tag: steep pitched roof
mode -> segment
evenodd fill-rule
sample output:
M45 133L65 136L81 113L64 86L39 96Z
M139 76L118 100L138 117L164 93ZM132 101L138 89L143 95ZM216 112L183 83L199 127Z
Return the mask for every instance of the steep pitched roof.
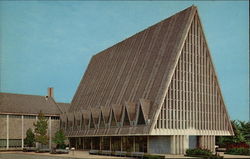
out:
M97 108L93 108L90 110L95 124L98 124L99 116L101 112L101 110Z
M63 112L67 112L70 107L70 103L56 103L60 108L62 111Z
M108 123L109 119L110 112L111 108L109 107L105 107L101 106L101 108L100 106L103 117L105 121L105 123Z
M150 109L150 101L149 100L141 99L140 100L140 104L145 120L149 119L148 118L149 113Z
M58 115L63 112L62 111L55 102L53 98L49 97L33 95L18 94L6 93L0 93L0 113L6 113L25 114L38 114L41 110L44 114L51 115Z
M81 120L82 118L82 112L78 111L79 112L75 112L74 115L76 120Z
M122 113L122 105L114 104L112 106L113 113L114 111L115 118L117 122L120 122L121 117Z
M134 121L136 117L136 104L131 102L126 102L125 105L125 109L126 107L129 117L129 119L132 121Z
M67 112L66 115L67 115L68 121L74 122L75 117L75 113L73 112Z
M81 82L73 99L70 111L72 111L80 107L84 108L88 107L108 106L112 104L121 104L127 101L138 102L140 98L149 99L151 102L156 100L156 94L162 89L166 82L168 76L174 67L173 63L174 63L181 44L187 31L187 28L190 24L192 15L193 15L196 7L191 7L173 16L154 25L143 31L138 33L131 37L93 56Z
M88 125L89 123L90 118L90 114L91 114L89 110L84 110L80 111L82 114L82 116L84 120L84 124Z
M72 101L72 104L69 111L76 111L80 109L87 109L90 107L96 107L105 106L115 108L116 112L120 112L122 106L127 102L139 103L141 99L146 99L148 104L144 102L142 107L145 117L153 120L157 120L156 113L160 107L165 96L176 64L193 17L196 12L196 7L192 6L144 30L121 42L93 56L83 77ZM147 134L152 126L151 123L143 128L139 128L134 131L134 133ZM118 113L114 114L119 117Z

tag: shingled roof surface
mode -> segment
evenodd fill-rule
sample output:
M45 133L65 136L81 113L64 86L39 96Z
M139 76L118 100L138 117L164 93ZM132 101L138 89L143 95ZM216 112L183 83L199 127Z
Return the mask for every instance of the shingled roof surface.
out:
M92 57L88 67L73 99L70 111L76 110L80 108L107 106L111 106L111 104L122 104L126 101L138 102L140 97L152 101L156 101L156 96L159 91L166 82L166 76L170 75L170 70L173 69L173 62L176 58L181 43L184 39L183 37L187 30L187 26L190 25L190 17L194 7L191 7L173 16L154 25L143 31L138 33L131 37L99 53Z
M149 113L144 115L149 119L155 118L156 111L160 108L162 102L167 92L167 88L171 80L172 75L186 37L193 18L196 12L196 7L192 6L150 27L115 45L93 56L83 77L73 99L69 112L103 106L108 107L125 105L127 102L140 103L140 99L144 99L153 105L148 108L142 110ZM150 105L146 104L144 105L148 107ZM140 130L144 130L141 127Z
M0 93L0 113L6 113L25 114L38 114L41 110L44 114L53 115L58 115L62 112L53 99L54 98L48 97L46 100L45 96L28 95L20 94L4 93Z
M61 109L63 113L67 112L70 107L70 103L56 103L60 108Z

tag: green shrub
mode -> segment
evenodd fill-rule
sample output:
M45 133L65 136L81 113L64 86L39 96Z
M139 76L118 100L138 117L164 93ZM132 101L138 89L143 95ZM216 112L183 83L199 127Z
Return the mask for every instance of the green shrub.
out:
M24 144L29 147L31 147L35 146L35 135L30 127L26 132L26 138L24 140Z
M240 155L246 155L250 156L250 149L246 148L230 148L232 149L228 149L226 152L227 154Z
M212 156L212 152L211 151L207 149L196 148L194 149L187 149L186 151L186 155L189 156Z
M61 130L59 130L56 132L54 138L53 136L53 141L57 146L56 147L60 149L65 149L66 147L65 142L66 138L64 134L63 130L59 129Z
M204 159L222 159L225 157L217 155L213 155L211 151L207 149L196 148L194 149L187 149L186 152L186 156L197 157L202 157Z

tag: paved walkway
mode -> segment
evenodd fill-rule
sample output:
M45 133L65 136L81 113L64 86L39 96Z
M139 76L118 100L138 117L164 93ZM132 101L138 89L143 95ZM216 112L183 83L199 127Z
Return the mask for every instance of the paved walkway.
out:
M248 158L249 159L250 157L250 156L238 155L234 155L224 154L224 152L219 152L219 155L224 156L224 158L232 158L236 159L241 158Z
M40 153L31 152L13 151L7 151L5 152L0 152L0 159L75 159L79 158L84 159L131 159L133 158L123 157L104 156L94 155L89 155L88 151L79 151L71 152L68 154L58 154ZM249 156L237 155L230 155L222 153L219 154L222 156L224 156L224 158L235 158L233 159L242 158L250 158ZM194 157L187 157L183 155L166 155L164 156L168 159L173 158L196 158ZM197 157L196 159L198 159Z
M88 151L79 151L71 152L68 154L59 154L41 153L30 152L14 151L9 151L5 152L0 152L0 159L72 159L76 158L87 159L130 159L132 158L121 157L105 156L93 155L89 155Z

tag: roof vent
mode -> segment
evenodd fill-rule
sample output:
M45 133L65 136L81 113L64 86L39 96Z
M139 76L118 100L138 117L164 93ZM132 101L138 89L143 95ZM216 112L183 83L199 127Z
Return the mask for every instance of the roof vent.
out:
M45 96L45 100L48 100L48 97L50 96Z

